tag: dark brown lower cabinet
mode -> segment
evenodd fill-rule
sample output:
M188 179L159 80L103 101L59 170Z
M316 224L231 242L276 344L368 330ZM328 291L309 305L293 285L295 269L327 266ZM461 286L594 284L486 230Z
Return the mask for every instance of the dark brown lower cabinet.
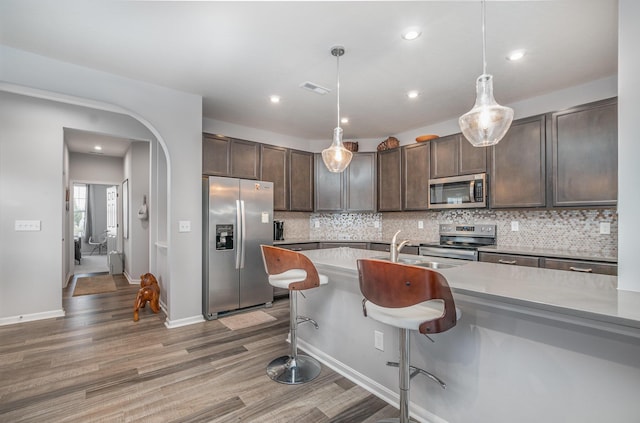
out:
M500 264L521 266L534 267L539 267L540 260L539 257L506 254L479 252L479 261Z
M543 258L543 267L551 269L564 270L578 272L599 274L612 275L617 275L617 265L612 263L595 262L574 260Z

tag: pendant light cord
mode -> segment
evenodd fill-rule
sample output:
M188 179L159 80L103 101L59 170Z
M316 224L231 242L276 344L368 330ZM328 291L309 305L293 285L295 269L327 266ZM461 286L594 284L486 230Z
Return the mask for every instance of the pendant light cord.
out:
M337 57L337 85L336 83L337 89L337 127L340 127L340 67L339 63L341 54L339 54L335 57Z
M482 30L482 43L483 65L483 75L486 75L487 62L486 61L486 40L485 19L485 0L482 0L482 26L481 24Z

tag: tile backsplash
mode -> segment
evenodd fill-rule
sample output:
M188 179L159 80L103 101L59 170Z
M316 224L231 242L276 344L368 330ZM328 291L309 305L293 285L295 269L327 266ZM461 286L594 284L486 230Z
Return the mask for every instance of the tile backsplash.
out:
M276 218L285 221L285 238L340 240L389 240L397 230L402 230L402 238L408 238L416 241L433 242L438 240L438 224L443 223L492 223L497 225L497 244L503 246L531 247L545 249L555 249L605 253L611 256L617 256L618 231L618 217L616 209L600 209L532 210L492 210L466 209L439 211L383 213L300 213L276 212ZM600 226L602 222L610 224L610 234L600 234ZM511 231L511 222L518 222L519 231ZM419 230L419 221L423 227Z

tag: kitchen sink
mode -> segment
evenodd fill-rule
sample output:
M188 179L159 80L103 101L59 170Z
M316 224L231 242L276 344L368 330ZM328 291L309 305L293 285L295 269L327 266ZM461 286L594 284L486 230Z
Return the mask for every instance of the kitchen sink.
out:
M433 269L446 269L455 267L460 266L460 264L440 263L442 262L429 261L417 259L405 258L399 258L398 263L430 268ZM376 257L376 259L390 261L389 257Z

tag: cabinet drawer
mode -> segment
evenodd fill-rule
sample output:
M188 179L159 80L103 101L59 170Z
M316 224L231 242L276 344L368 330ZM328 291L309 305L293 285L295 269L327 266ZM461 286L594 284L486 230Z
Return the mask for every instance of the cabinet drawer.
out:
M358 249L368 249L368 246L366 242L322 242L320 244L320 248L323 249L346 247Z
M295 251L313 250L319 248L319 244L314 242L309 242L311 243L300 243L284 244L274 245L281 248L283 248Z
M574 260L544 258L542 267L553 269L589 273L612 275L617 275L617 265L612 263L593 262Z
M370 243L369 245L369 249L372 250L377 251L381 251L390 252L390 244L386 243Z
M522 266L533 267L539 267L540 261L539 257L524 256L505 254L479 252L479 261L484 262L494 263L501 264Z

